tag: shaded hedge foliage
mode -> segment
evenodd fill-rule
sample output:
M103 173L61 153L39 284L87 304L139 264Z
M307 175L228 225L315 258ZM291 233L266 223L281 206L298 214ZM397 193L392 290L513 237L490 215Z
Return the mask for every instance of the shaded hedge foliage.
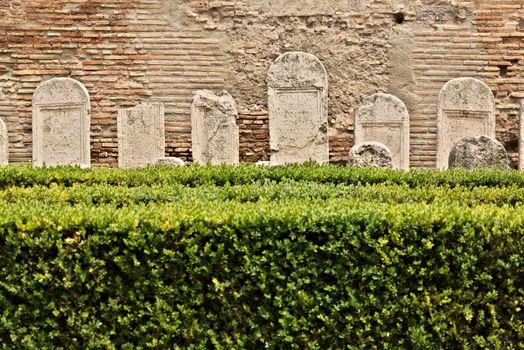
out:
M330 349L419 349L458 348L516 349L524 347L524 256L524 192L520 187L520 172L422 172L408 173L311 166L270 168L240 167L190 167L182 169L151 169L127 171L106 169L39 169L10 167L0 170L0 177L5 186L0 196L0 349L257 349L261 348ZM349 180L349 174L376 179L359 186ZM24 174L26 180L16 179L15 173Z

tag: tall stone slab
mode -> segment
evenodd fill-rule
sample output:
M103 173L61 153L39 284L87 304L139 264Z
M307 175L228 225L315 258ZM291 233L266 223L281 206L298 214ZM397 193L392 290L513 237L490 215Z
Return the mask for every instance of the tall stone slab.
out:
M409 170L410 135L409 132L409 113L404 103L398 98L390 94L378 93L365 99L360 106L357 112L355 120L355 144L360 144L366 142L379 142L385 145L391 151L393 168L398 169Z
M271 164L278 165L288 163L301 163L311 160L320 163L327 163L329 159L328 128L328 78L326 70L318 58L311 54L300 52L288 52L278 57L268 71L268 97L271 158Z
M457 78L446 83L439 94L438 107L437 126L438 132L437 155L437 167L443 169L448 167L448 161L450 152L454 145L464 138L471 136L485 136L495 139L495 100L493 94L487 85L479 80L472 78Z
M520 102L520 107L519 128L519 170L524 170L524 118L524 106L524 100L523 100L521 101Z
M164 114L164 105L160 103L144 103L132 108L119 110L117 119L118 139L118 165L123 168L127 168L147 166L156 160L165 156L165 137Z
M8 139L8 131L6 125L2 119L0 117L0 166L3 166L8 164L8 146L9 148Z
M192 131L192 149L193 161L197 163L204 164L209 163L213 165L224 164L239 164L239 128L236 124L236 120L238 116L237 107L233 97L225 91L220 92L216 94L208 90L202 90L195 93L191 109Z
M33 163L38 166L78 165L83 166L90 166L90 104L89 93L82 83L69 78L54 78L39 85L34 93L32 102L33 152Z

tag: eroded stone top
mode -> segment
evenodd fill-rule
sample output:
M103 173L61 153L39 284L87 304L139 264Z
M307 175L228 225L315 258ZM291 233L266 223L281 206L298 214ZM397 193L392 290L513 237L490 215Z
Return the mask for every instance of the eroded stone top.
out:
M483 82L477 79L471 78L456 78L458 79L453 79L446 83L442 89L439 96L439 108L453 110L478 111L494 112L495 104L495 98L489 87Z
M54 103L58 104L79 103L86 103L89 109L90 100L88 91L82 83L70 78L53 78L42 83L37 87L33 95L33 105Z
M320 87L327 90L328 82L327 73L323 64L317 57L311 54L302 52L288 52L278 57L268 71L268 86L276 88L289 88L312 87Z
M224 90L217 93L209 90L200 90L195 93L193 98L193 102L194 106L199 107L204 107L216 110L223 114L229 118L232 117L236 120L236 116L238 115L236 102L232 96L228 92Z

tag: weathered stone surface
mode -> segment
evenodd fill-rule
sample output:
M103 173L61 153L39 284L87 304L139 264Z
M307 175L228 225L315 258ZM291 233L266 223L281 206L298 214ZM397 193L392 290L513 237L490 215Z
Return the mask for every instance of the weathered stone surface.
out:
M392 159L392 154L388 147L381 143L372 141L370 142L365 142L355 145L351 150L349 154L349 160L348 165L356 167L393 168Z
M471 137L467 137L459 141L452 149L449 156L449 168L463 168L467 169L484 168L510 169L509 157L503 145L495 139L492 139L486 136L473 136Z
M519 170L524 170L524 118L524 99L522 102L521 100L519 123L519 158L518 162L519 166Z
M118 163L119 167L125 168L146 166L165 155L165 138L164 115L164 105L160 103L144 103L135 107L118 111L117 125L118 133Z
M40 84L33 94L32 107L33 118L32 122L33 134L33 163L38 166L79 165L90 166L90 103L89 94L84 85L77 81L69 78L54 78Z
M493 94L487 85L479 80L471 78L458 78L450 81L445 84L440 93L438 103L437 130L438 128L437 162L437 168L446 168L448 165L448 160L449 154L454 144L469 136L473 136L484 135L494 139L495 137L495 100Z
M277 165L288 163L302 163L310 160L326 164L329 160L327 105L328 101L328 78L325 68L318 58L311 54L300 52L290 52L279 56L268 71L268 97L271 159L271 163Z
M6 125L2 119L0 117L0 166L7 165L8 163L8 146L9 148L8 139L8 131Z
M155 160L151 165L160 166L178 167L182 167L186 164L185 163L182 159L175 157L165 157Z
M355 144L359 144L368 141L373 141L382 143L391 151L393 168L400 169L409 170L409 141L410 137L409 130L409 114L403 102L393 95L381 93L377 93L365 99L362 103L356 115L355 124Z
M235 122L238 116L236 104L232 96L225 91L220 92L216 94L208 90L196 91L191 108L192 142L193 161L202 164L209 163L214 165L219 164L238 164L239 160L239 129Z
M269 161L259 161L255 164L258 166L272 166L271 162Z

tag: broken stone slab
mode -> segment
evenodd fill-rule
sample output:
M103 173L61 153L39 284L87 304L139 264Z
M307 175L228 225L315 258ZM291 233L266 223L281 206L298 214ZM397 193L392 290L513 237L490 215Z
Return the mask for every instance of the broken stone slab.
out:
M378 93L364 99L357 112L355 120L355 144L360 144L364 142L373 141L382 143L390 149L392 156L393 168L398 169L409 170L410 141L409 120L409 113L404 103L398 98L392 95L383 93Z
M271 156L270 160L272 165L280 165L288 163L303 163L309 161L315 161L319 163L329 163L328 126L328 76L323 64L318 58L311 54L302 52L288 52L278 57L268 71L268 101Z
M239 164L239 128L236 123L238 115L236 103L232 96L226 91L222 91L216 94L208 90L200 90L195 93L191 108L192 136L192 147L193 161L200 164L204 164L209 163L213 165L224 164Z
M368 142L364 142L356 145L350 150L348 165L355 167L366 168L366 167L375 168L393 168L392 160L392 156L391 152L387 146L379 142L370 141Z
M143 103L135 107L121 110L118 111L117 125L118 135L118 165L122 168L142 167L148 165L159 158L164 157L165 153L164 105L160 103Z
M459 141L452 149L449 156L449 168L456 168L473 169L480 168L487 168L510 169L510 164L508 155L503 145L498 140L484 136L474 136L470 137L467 137Z
M458 78L450 81L445 84L440 93L438 101L437 130L438 137L437 146L437 167L442 169L447 167L449 155L454 145L463 139L470 136L484 135L494 139L495 137L495 98L489 87L481 81L473 78Z
M165 157L155 160L151 165L158 166L177 167L181 167L185 166L185 162L181 159L176 157Z
M9 145L8 140L8 131L6 125L2 119L0 117L0 166L3 166L8 165L8 149Z
M90 100L88 91L82 83L70 78L53 78L42 83L37 87L33 95L32 104L33 161L36 166L48 166L71 165L90 166Z

